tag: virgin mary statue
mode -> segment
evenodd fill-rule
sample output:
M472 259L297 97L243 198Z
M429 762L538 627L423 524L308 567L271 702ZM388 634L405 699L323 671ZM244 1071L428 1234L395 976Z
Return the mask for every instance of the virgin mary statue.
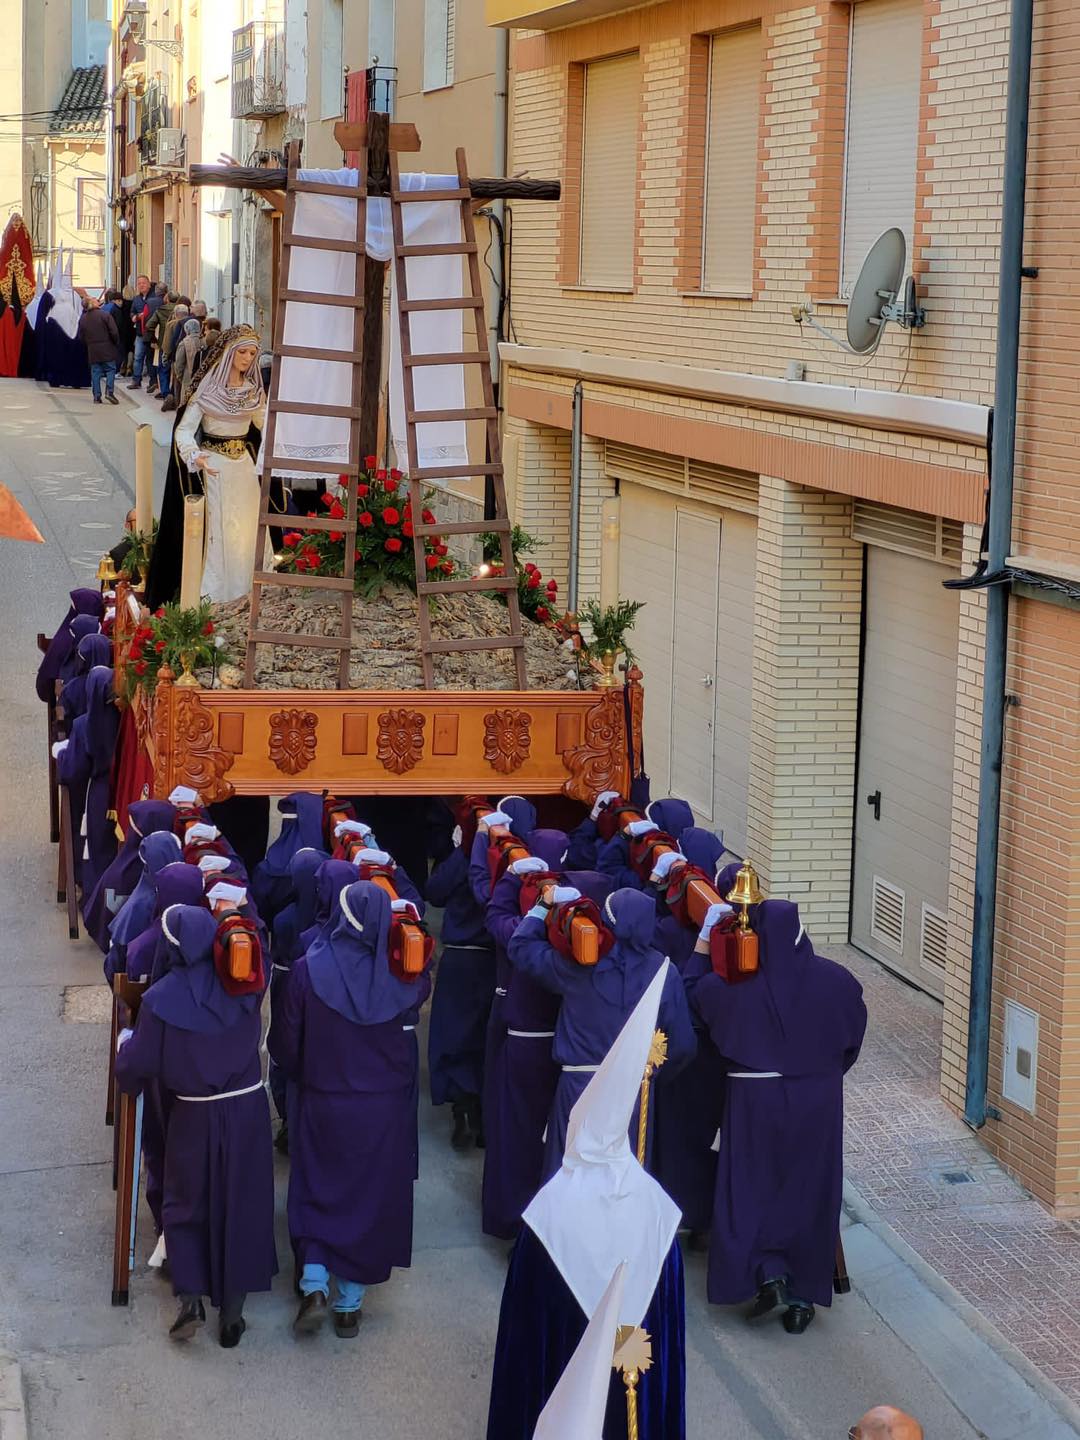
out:
M148 577L147 600L152 609L175 598L179 590L183 525L183 496L204 493L206 500L206 531L202 594L215 602L226 602L251 592L262 490L255 463L267 405L259 365L259 336L247 326L236 326L224 332L197 370L190 399L177 418L158 531Z

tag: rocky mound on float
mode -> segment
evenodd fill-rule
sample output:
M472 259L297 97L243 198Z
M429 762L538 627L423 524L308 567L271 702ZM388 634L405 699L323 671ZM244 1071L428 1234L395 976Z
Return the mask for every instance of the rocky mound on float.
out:
M417 597L402 586L387 586L373 599L354 597L351 660L351 687L366 690L407 690L423 688L418 647ZM260 645L257 652L256 685L260 688L334 689L337 677L337 652L330 649ZM331 636L340 632L340 602L314 593L266 587L260 607L260 629ZM430 611L434 639L488 637L508 633L507 608L489 595L465 593L440 597ZM434 656L436 689L509 690L517 688L511 651L474 651ZM529 689L562 690L578 688L572 660L555 631L522 618ZM248 633L249 600L245 597L214 608L215 631L236 663L242 666Z

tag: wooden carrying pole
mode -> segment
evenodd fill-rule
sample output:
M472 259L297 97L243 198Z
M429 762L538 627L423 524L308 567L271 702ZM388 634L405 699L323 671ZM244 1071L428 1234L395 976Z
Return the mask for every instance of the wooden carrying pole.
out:
M192 185L264 191L287 191L288 170L284 168L275 168L192 164L189 173L189 181ZM557 201L561 195L561 185L559 180L492 177L469 177L468 184L471 197L478 200L495 199ZM371 175L367 191L370 196L385 196L391 192L388 178ZM391 126L390 144L394 144L393 132L402 127ZM395 150L401 151L405 147L394 145Z

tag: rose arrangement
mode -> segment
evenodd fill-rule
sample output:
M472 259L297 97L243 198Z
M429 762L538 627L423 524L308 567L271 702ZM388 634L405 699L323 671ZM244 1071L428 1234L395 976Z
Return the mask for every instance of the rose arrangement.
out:
M357 482L358 526L354 551L354 589L369 599L386 583L404 585L415 592L416 584L413 538L414 516L401 471L379 468L376 456L365 457L365 475ZM283 553L278 562L278 570L302 574L340 576L344 569L345 530L328 529L315 531L288 531L283 537ZM423 542L426 571L432 580L453 578L455 567L442 536L425 536ZM349 478L342 476L321 498L330 519L345 520ZM435 491L426 492L420 523L434 525L437 519L426 504Z
M178 674L185 668L192 670L218 664L226 657L216 640L211 601L202 601L198 607L184 609L177 603L170 603L140 621L132 636L125 664L125 674L128 695L138 687L149 693L154 691L161 666L167 664Z
M522 562L519 556L535 551L543 542L530 535L516 524L511 531L511 547L517 572L519 609L524 616L539 623L555 623L557 615L557 582L553 579L545 580L537 565L531 561ZM499 534L487 531L481 537L485 563L490 574L498 576L505 572L501 559L501 544Z

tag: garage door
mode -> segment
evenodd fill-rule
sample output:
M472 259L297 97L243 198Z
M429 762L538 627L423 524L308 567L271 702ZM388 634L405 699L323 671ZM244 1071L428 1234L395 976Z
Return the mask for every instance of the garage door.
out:
M959 597L940 583L952 573L945 565L871 545L867 549L867 591L855 840L852 942L931 993L942 994L946 941Z
M620 489L620 595L645 602L631 640L644 674L645 703L644 728L645 761L655 797L672 793L688 800L702 824L723 831L728 845L745 854L750 730L750 703L756 527L753 517L712 506L685 502L658 490L623 482Z

